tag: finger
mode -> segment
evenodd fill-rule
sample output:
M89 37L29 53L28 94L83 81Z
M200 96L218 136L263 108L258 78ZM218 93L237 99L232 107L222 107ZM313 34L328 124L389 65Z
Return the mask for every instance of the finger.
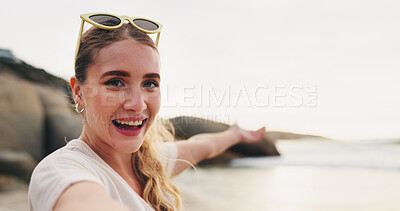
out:
M265 125L264 127L259 128L258 130L254 131L254 133L258 134L262 133L261 134L265 133L266 129Z
M261 128L254 132L255 136L259 139L263 136L266 130L266 127L265 126Z

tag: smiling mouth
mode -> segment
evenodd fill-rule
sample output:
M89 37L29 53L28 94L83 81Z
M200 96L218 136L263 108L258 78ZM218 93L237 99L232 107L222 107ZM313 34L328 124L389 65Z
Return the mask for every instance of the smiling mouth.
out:
M147 119L142 119L144 120L136 121L130 121L112 120L112 122L113 124L120 129L125 130L135 130L139 129L146 123Z

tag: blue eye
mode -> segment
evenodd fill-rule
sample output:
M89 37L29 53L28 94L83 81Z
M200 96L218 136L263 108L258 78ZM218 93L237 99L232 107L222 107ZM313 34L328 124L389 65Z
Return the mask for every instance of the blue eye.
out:
M115 87L119 87L124 85L121 79L115 78L113 79L111 79L106 82L105 85Z
M143 86L148 88L152 88L157 87L159 86L157 82L153 81L147 81L149 82L145 82Z

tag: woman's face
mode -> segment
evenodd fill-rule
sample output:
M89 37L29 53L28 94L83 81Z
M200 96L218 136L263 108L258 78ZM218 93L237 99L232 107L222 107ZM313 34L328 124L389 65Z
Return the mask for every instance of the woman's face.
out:
M132 39L126 39L112 44L100 50L94 62L87 70L87 78L85 82L81 87L85 108L84 115L85 123L84 132L82 138L103 149L110 148L110 147L118 152L129 153L137 151L141 145L145 135L152 124L160 108L160 64L159 57L155 50Z

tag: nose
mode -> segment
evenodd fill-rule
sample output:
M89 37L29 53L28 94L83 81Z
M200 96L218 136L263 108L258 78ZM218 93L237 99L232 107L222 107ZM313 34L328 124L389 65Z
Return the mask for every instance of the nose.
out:
M127 92L126 95L125 101L123 105L124 109L127 110L133 111L138 114L142 113L147 107L144 96L143 95L140 91L139 89L133 88L134 89L129 89L131 90Z

